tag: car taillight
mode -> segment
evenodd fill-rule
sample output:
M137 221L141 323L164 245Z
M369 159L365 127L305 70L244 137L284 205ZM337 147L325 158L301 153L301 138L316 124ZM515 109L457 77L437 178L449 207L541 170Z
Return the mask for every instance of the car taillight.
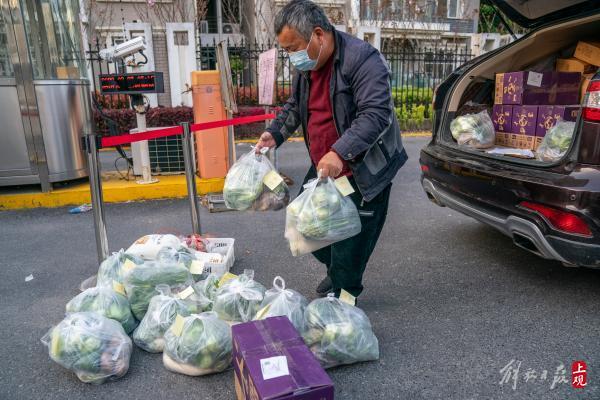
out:
M429 166L425 165L421 165L421 168L422 172L427 173L429 172Z
M596 122L600 122L600 80L596 80L591 82L588 86L586 93L586 98L583 109L582 113L584 120Z
M525 201L520 203L520 206L527 209L535 212L545 218L549 222L551 226L560 231L570 234L574 234L592 237L592 232L584 220L578 216L569 212L539 204Z

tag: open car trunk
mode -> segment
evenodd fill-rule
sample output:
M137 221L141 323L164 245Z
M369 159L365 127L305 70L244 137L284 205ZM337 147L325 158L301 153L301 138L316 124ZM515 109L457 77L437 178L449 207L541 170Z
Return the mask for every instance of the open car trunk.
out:
M554 71L556 58L572 58L578 41L593 42L600 42L600 13L593 15L553 25L533 32L522 39L499 50L475 65L455 83L453 91L447 99L445 106L447 111L437 134L439 139L446 145L458 148L462 151L479 154L483 156L514 163L521 163L542 166L558 165L571 155L576 155L577 139L581 124L576 116L573 138L565 155L561 158L538 160L534 158L526 159L503 155L490 154L483 150L463 145L458 145L451 132L451 122L458 116L477 113L486 109L491 117L494 104L496 74L518 71ZM577 104L568 104L577 106L581 104L581 98L577 97Z

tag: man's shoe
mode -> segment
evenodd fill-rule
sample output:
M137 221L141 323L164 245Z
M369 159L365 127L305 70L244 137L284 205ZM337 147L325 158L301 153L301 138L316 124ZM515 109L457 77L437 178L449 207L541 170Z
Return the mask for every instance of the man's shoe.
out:
M324 297L325 296L333 289L331 278L327 275L319 284L316 289L316 293L320 296Z

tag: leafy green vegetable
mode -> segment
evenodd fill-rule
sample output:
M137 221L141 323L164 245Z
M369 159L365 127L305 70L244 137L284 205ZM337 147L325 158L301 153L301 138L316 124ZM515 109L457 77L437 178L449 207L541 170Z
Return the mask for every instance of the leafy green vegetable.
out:
M113 281L123 284L125 281L126 274L129 273L132 268L143 263L142 259L133 255L125 253L122 248L119 252L115 252L100 264L97 276L97 286L108 286L112 287ZM125 264L128 260L132 263Z
M495 132L493 123L487 111L484 110L476 114L467 114L459 116L451 121L450 128L453 138L457 141L459 145L464 145L476 148L488 148L493 146L495 142Z
M236 322L247 322L251 320L259 309L266 290L262 285L253 279L254 271L245 269L244 273L220 286L216 291L215 298L213 305L213 311L217 312L220 318L227 321Z
M184 319L183 327L180 332L174 332L173 327L165 332L165 346L163 356L163 361L166 368L172 371L188 375L196 376L220 372L228 368L231 362L232 342L230 327L224 322L218 319L215 312L206 312L198 315L194 314Z
M69 313L86 311L95 312L108 318L115 320L121 324L126 333L133 331L138 324L131 312L128 299L124 296L116 292L111 288L107 286L100 286L87 289L72 299L66 306L66 312Z
M374 334L367 316L358 308L342 302L333 296L315 300L308 305L305 312L306 325L307 329L303 334L304 341L311 349L317 358L325 368L333 367L339 365L379 359L379 350L378 341Z
M48 348L51 359L66 368L75 372L80 380L87 383L101 384L107 380L117 379L125 375L128 370L132 346L131 340L124 331L120 323L94 312L76 312L67 315L64 320L54 327L43 337L42 341Z
M194 293L188 300L193 302L197 305L198 309L195 313L206 311L212 311L214 301L218 287L219 280L219 276L215 274L209 274L206 279L198 282L193 285Z
M536 151L536 158L541 161L555 161L561 158L565 155L571 144L575 127L575 122L563 121L561 120L556 123L556 125L549 130Z
M131 272L126 278L125 285L126 292L130 303L132 312L137 319L142 320L146 312L149 303L152 297L158 293L155 288L158 284L165 284L169 286L173 289L181 286L185 286L193 281L188 269L184 266L180 264L165 264L157 262L147 262L142 265L135 268Z

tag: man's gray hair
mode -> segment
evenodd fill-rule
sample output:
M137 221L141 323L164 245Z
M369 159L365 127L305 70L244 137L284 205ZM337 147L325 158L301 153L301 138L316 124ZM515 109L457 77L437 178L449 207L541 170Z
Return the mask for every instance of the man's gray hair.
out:
M307 0L292 0L287 4L276 14L274 27L276 35L279 35L285 26L296 30L306 41L310 40L311 34L316 27L320 27L325 31L330 32L334 29L322 8L311 1Z

